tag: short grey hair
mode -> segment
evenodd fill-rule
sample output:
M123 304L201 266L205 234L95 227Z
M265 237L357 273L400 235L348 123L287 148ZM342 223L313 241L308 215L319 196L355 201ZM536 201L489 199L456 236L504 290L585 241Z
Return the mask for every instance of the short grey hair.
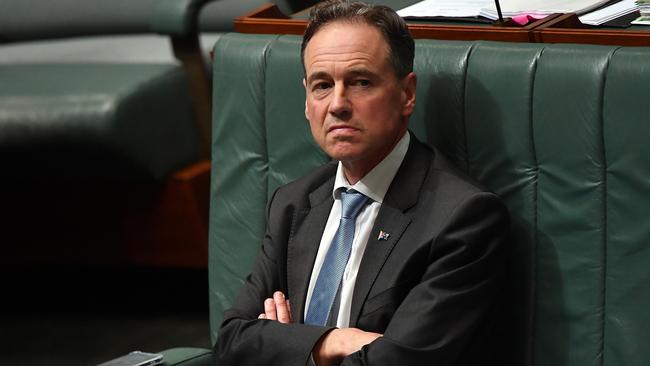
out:
M389 47L389 60L398 78L402 79L409 73L413 71L414 49L414 41L404 20L392 9L386 6L372 5L357 1L339 0L330 0L318 4L311 10L307 27L303 37L301 48L301 59L304 71L304 53L309 42L316 33L324 26L336 21L362 22L374 27L382 33L386 40Z

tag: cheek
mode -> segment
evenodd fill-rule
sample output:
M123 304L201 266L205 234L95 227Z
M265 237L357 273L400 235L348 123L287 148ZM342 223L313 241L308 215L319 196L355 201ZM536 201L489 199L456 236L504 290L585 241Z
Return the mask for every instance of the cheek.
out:
M391 120L400 118L401 112L401 105L397 99L393 96L386 95L382 95L358 104L357 113L358 111L360 116L370 124L378 124L383 125L384 123L379 120Z
M386 117L397 119L401 119L404 111L404 102L401 97L401 93L395 93L386 97L385 100L381 103L382 111Z
M315 141L321 146L323 145L325 139L325 135L323 129L323 119L319 118L316 110L311 105L307 107L306 113L311 133Z
M318 123L312 122L312 120L309 120L309 124L311 132L313 136L316 140L319 140L321 138L320 129L321 131L320 126Z
M323 107L320 103L316 103L312 101L306 102L305 112L306 116L310 123L312 130L317 129L323 125L324 118L323 111Z
M308 97L305 102L305 113L308 119L311 120L314 113L316 107L312 99Z

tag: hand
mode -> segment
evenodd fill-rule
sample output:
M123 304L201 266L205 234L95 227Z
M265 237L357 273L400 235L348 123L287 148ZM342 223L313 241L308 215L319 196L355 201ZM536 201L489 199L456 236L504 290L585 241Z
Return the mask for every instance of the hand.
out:
M290 303L288 299L286 299L284 293L277 291L273 294L273 298L267 298L264 302L264 312L257 317L260 319L276 320L282 323L291 323L292 321Z
M370 332L366 332L356 328L343 328L339 329L335 329L325 334L318 342L315 346L312 352L316 366L327 366L340 364L343 358L351 354L360 350L363 346L368 344L382 336L382 334Z

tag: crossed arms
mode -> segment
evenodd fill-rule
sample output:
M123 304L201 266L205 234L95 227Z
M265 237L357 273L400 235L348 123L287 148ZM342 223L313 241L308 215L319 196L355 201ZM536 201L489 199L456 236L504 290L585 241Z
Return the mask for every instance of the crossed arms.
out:
M331 330L321 337L314 347L312 353L314 361L317 366L323 366L338 365L347 356L360 350L364 346L370 343L382 335L378 333L363 331L357 328L337 328ZM290 302L281 291L276 291L271 298L267 298L264 302L264 313L259 314L258 319L264 319L276 321L284 324L288 324L293 322L291 314Z
M374 285L377 289L365 302L364 308L353 328L340 329L307 325L291 317L291 304L284 296L287 292L287 244L289 230L286 226L274 229L273 215L268 216L269 227L258 259L233 308L226 311L215 353L219 365L257 365L261 364L304 365L313 357L317 365L416 365L422 362L439 365L459 365L482 357L491 350L487 345L491 339L492 316L499 304L505 244L508 227L507 212L497 197L490 193L478 192L465 195L449 206L449 211L426 216L412 222L386 261ZM291 221L286 218L275 220Z

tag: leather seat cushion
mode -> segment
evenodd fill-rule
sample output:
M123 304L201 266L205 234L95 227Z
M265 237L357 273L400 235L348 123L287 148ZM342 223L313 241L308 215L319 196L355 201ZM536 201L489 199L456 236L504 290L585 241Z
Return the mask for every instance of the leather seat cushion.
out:
M0 176L18 178L45 177L70 179L100 177L122 180L143 179L161 179L172 171L198 159L197 135L185 77L180 65L166 63L67 63L4 64L0 69L0 164L3 168Z

